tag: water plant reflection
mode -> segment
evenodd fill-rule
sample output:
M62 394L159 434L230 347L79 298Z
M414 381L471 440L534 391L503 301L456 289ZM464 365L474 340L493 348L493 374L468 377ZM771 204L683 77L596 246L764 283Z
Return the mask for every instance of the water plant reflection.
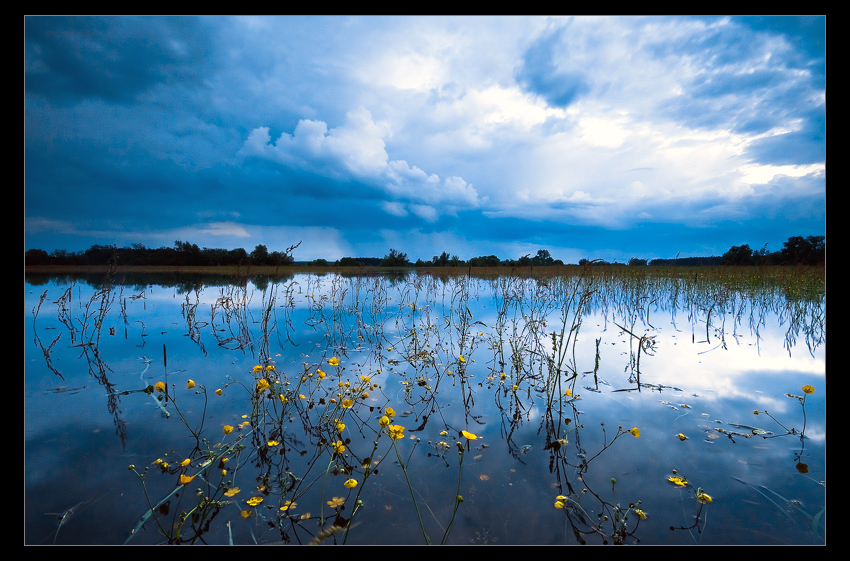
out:
M463 477L486 448L498 442L520 466L548 455L548 469L557 487L552 494L569 534L582 544L592 538L606 544L640 540L639 526L662 518L658 510L644 507L645 493L613 483L606 491L594 479L613 480L609 471L618 455L645 455L653 430L628 419L611 435L606 422L588 421L591 415L611 415L604 410L580 411L582 387L595 393L606 386L599 364L607 360L601 335L589 354L578 345L588 314L600 312L635 344L621 363L636 393L668 389L646 375L652 365L640 358L659 354L652 342L660 313L687 314L692 336L720 346L750 318L757 341L768 311L780 306L777 293L738 292L716 280L704 294L685 280L600 275L588 268L569 278L500 277L491 279L415 276L389 282L379 278L301 277L284 285L266 284L259 306L260 316L252 316L251 303L258 299L244 284L223 288L212 307L209 323L198 317L198 306L185 314L188 339L207 355L201 328L206 322L220 347L257 358L258 365L226 374L210 371L157 382L149 391L163 410L182 420L191 450L162 450L155 470L131 468L139 478L148 506L130 539L143 527L155 526L168 543L205 543L208 538L218 541L238 524L261 542L276 540L298 543L350 541L365 517L375 517L376 497L394 497L393 517L415 521L424 543L449 543L463 509L476 507L470 481L494 483L494 470ZM287 314L287 336L277 340L286 346L295 335L291 321L295 308L306 305L304 325L321 336L320 342L301 350L302 366L276 364L272 343L284 324L274 320L276 310ZM810 351L823 344L819 303L800 305L801 318L787 319L791 341L803 333ZM111 297L98 292L85 316L89 327L74 336L92 344L82 347L95 365L100 357L96 307ZM457 471L456 483L435 495L424 476L435 463ZM211 399L225 396L230 410L207 421L207 387L218 387ZM698 520L711 495L693 488ZM802 430L784 429L804 439L808 384L800 398L804 414ZM483 417L482 409L492 403L499 416L496 426ZM152 478L168 478L176 488L164 493ZM406 488L403 500L387 489L392 480ZM691 444L678 428L668 432L685 446ZM533 423L540 440L529 442L526 426ZM146 386L110 393L113 397L148 390ZM63 300L56 313L62 317L68 304ZM288 296L280 301L275 294L278 288ZM731 439L746 432L725 431ZM551 497L544 502L551 515Z

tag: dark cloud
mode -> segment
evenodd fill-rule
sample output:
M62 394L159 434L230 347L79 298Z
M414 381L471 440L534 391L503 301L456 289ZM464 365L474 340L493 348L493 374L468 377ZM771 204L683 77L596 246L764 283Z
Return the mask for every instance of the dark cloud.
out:
M569 54L562 38L563 30L559 29L536 41L524 54L522 65L516 73L516 81L527 90L541 96L551 105L562 108L566 108L574 102L582 95L589 91L589 86L581 72L563 69L559 64L560 60L569 61Z
M809 121L805 121L801 130L768 137L754 141L747 149L746 155L751 157L753 161L764 164L781 165L806 165L824 163L826 155L825 142L825 115L821 114L822 119L815 118Z
M392 247L426 260L445 251L467 258L491 254L510 259L545 248L568 263L584 256L611 259L656 256L707 254L743 243L779 245L791 235L808 235L824 221L825 178L781 176L741 197L743 164L805 165L825 162L825 75L822 19L654 18L574 19L562 24L531 18L515 28L511 18L497 21L460 18L460 26L433 19L349 18L27 17L25 23L25 247L77 251L96 243L168 245L181 238L206 247L253 247L264 240L289 245L293 236L305 236L304 254L319 257L383 255ZM425 80L396 85L385 74L432 72ZM733 133L749 148L743 156L730 146ZM752 136L782 129L790 131L752 142ZM643 170L639 177L617 175L620 169ZM676 79L655 81L668 67ZM669 30L674 39L647 29Z
M97 97L110 101L129 102L156 84L200 84L205 62L214 48L213 38L202 21L194 18L122 17L105 18L81 17L49 17L31 16L25 18L25 86L27 93L41 95L59 103L71 103L82 98Z

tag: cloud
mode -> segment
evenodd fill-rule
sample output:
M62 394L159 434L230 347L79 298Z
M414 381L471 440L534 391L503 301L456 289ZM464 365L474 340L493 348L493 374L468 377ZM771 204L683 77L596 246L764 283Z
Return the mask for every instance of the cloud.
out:
M415 166L411 167L405 160L389 160L384 139L388 134L387 128L375 123L370 112L363 107L347 113L344 125L331 129L322 121L300 120L292 134L284 133L272 144L269 127L259 127L251 131L239 152L239 156L263 158L290 167L345 181L358 181L376 188L393 199L421 204L455 206L475 209L480 203L477 191L460 177L453 176L442 179L436 174L429 174ZM383 204L384 209L398 216L402 207L398 204ZM429 211L413 211L418 215L433 218L434 207Z
M582 256L627 257L647 238L676 247L671 256L749 243L779 245L791 235L821 235L825 228L825 18L630 17L186 18L25 18L25 243L79 250L93 243L172 244L176 238L225 247L251 247L265 239L291 246L290 235L310 235L310 244L355 256L386 254L388 239L396 249L425 259L456 246L459 256L534 254L533 244Z
M246 238L251 236L246 229L241 225L231 222L211 222L197 228L197 234L215 236L231 236L241 238Z
M589 92L590 88L583 73L576 68L564 37L564 27L553 31L533 43L524 54L522 63L515 78L525 89L545 98L549 104L561 108L567 108L581 96Z
M57 102L70 103L90 97L125 103L135 100L142 94L161 84L200 85L213 49L213 34L201 19L162 17L27 17L24 22L26 39L25 58L25 77L28 91L46 96Z

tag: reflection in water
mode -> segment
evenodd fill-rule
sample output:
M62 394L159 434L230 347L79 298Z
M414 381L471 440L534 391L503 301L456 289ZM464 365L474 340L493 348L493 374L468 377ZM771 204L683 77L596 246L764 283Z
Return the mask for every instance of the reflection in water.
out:
M100 392L63 392L83 409L104 398L122 449L132 458L122 470L98 468L100 482L145 498L132 512L118 514L97 502L86 513L111 529L94 537L70 522L57 534L58 543L226 543L281 541L291 543L675 543L771 543L823 543L823 394L794 394L803 382L824 386L825 296L811 278L751 279L743 276L663 277L616 270L564 277L395 275L383 276L304 275L247 282L184 280L167 285L107 281L84 290L81 279L51 283L41 295L25 296L42 367L27 360L27 459L32 466L41 434L76 422L71 412L40 413L54 395L40 389L94 377ZM769 459L788 450L771 445L782 435L800 439L790 466L809 487L795 482L789 499L771 483L786 477L784 465ZM48 475L27 483L28 506L58 490ZM149 342L162 345L162 369L147 358L140 373L137 352ZM27 520L27 541L37 543L40 524ZM159 418L134 397L145 394L154 401ZM46 345L38 334L43 330L60 330ZM116 335L114 321L124 323L124 345ZM797 357L801 341L809 359ZM127 482L128 464L138 481ZM726 441L728 456L715 453ZM788 358L779 360L776 341Z

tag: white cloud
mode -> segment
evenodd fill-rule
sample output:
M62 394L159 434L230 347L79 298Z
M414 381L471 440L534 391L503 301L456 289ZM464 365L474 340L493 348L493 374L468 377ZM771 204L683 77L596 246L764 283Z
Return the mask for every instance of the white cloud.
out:
M244 227L234 222L211 222L200 227L196 228L198 234L206 234L214 236L250 237L250 235Z
M284 133L273 143L267 126L256 128L249 135L238 155L245 157L259 157L299 169L338 179L358 180L377 188L396 199L431 205L477 207L479 203L477 191L460 177L453 176L442 180L435 174L429 174L416 166L411 167L405 160L389 160L384 140L388 129L375 123L369 111L362 107L347 114L346 123L330 130L323 121L301 120L292 134ZM400 212L400 206L383 204L384 209L392 213ZM435 211L433 207L423 215L431 217Z
M422 218L428 222L435 222L439 217L438 212L434 207L426 205L419 205L413 204L409 205L412 212L421 218Z
M408 212L403 204L398 202L390 201L382 201L381 206L387 213L395 216L402 217L407 216Z

